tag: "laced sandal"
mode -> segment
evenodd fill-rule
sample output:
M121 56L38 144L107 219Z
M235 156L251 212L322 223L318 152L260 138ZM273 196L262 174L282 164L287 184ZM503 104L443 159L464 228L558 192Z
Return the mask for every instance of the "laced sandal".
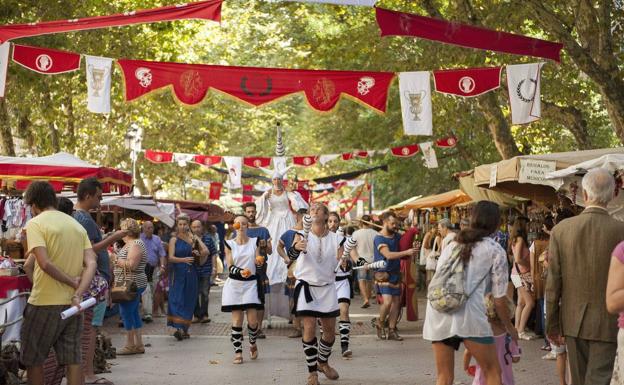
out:
M378 321L374 323L374 325L376 329L377 338L381 340L385 340L386 338L385 328L380 325Z
M387 338L387 340L402 341L403 341L403 338L400 336L395 328L394 329L390 328L388 331Z
M250 345L250 356L251 360L256 360L258 357L258 349L257 345L253 344L255 345Z
M307 385L319 385L318 375L315 371L314 373L310 373L307 380Z
M139 345L141 346L135 346L134 349L135 353L138 354L143 354L145 353L145 349L144 345Z
M132 355L137 354L136 347L134 346L126 346L116 351L116 354L119 355Z
M242 364L243 362L243 358L242 354L235 356L233 360L233 364Z
M173 335L178 341L180 341L184 339L183 333L181 329L176 329L176 330Z
M318 367L318 371L322 372L328 380L336 380L340 377L337 371L327 363L324 364L319 364Z

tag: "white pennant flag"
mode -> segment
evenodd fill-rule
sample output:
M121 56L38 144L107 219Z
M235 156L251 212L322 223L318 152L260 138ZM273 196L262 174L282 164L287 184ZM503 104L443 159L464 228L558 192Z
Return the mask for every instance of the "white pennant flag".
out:
M430 81L430 73L427 71L419 71L417 72L405 72L399 73L399 85L404 131L406 135L419 135L432 136L432 107Z
M238 188L242 187L241 179L242 167L242 157L229 157L227 156L222 158L225 162L228 171L229 177L229 182L230 180L229 186L232 188Z
M541 66L545 63L534 63L532 64L506 65L508 90L511 106L512 124L528 124L541 118L540 79Z
M336 159L342 155L340 154L327 154L323 155L320 155L319 157L319 161L323 166L327 164L329 162Z
M189 163L193 161L195 156L194 154L180 153L174 153L173 156L173 161L177 163L180 167L185 167Z
M293 2L320 3L328 4L343 5L349 5L364 6L373 7L378 0L267 0L270 2L275 2L286 1Z
M5 93L6 80L9 57L10 46L11 44L10 42L6 42L0 45L0 97L4 97Z
M418 144L423 154L425 164L427 168L438 168L438 164L436 155L435 150L431 142L426 142Z
M111 72L113 59L102 57L91 56L85 55L86 59L86 70L88 94L88 101L87 108L90 112L108 114L111 110L110 96L111 90Z

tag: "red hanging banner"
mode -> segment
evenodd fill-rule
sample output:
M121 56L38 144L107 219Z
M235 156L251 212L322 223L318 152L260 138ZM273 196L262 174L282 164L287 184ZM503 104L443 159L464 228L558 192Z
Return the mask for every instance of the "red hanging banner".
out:
M64 51L35 47L20 45L14 45L12 57L13 61L33 71L43 74L57 74L74 71L80 69L81 58L80 54Z
M218 156L196 155L193 157L193 161L198 164L205 166L210 166L215 165L221 163L223 157L219 156Z
M370 151L361 151L359 150L354 152L354 155L360 158L366 158L368 157L373 155L368 152Z
M124 75L126 101L130 101L167 86L172 86L175 97L181 102L188 105L196 104L203 100L210 88L226 93L252 105L258 106L275 101L287 95L303 92L309 105L319 111L329 111L335 107L343 94L380 112L385 112L389 87L395 73L389 72L335 71L224 66L127 60L123 59L118 61Z
M381 36L413 36L421 38L459 46L506 53L539 57L560 62L560 54L563 44L489 29L412 14L376 8L376 18L381 31Z
M219 182L212 182L211 184L210 182L209 199L212 200L219 200L220 198L222 188L223 184Z
M247 202L251 202L254 201L254 196L252 195L253 189L253 185L243 185L243 191L242 196L243 194L242 201L243 203Z
M343 153L341 156L344 161L353 159L354 155L353 153Z
M409 157L413 156L419 152L419 148L418 144L412 144L414 145L410 145L395 147L391 149L391 152L394 156L399 157Z
M266 168L270 166L272 157L244 157L243 160L243 164L246 166L254 168L259 168L261 167Z
M316 164L318 158L315 156L295 156L292 158L293 164L294 164L298 166L302 166L306 167L311 166Z
M486 68L479 68L459 69L441 70L433 71L434 77L435 89L437 92L465 97L472 97L484 94L500 87L500 73L503 67L490 67Z
M444 138L435 141L436 146L442 148L453 148L456 146L457 142L457 138L454 136L451 136Z
M87 30L128 25L187 19L199 19L220 21L222 0L206 0L183 5L176 5L144 10L126 12L122 14L43 22L20 24L12 24L0 26L0 43L13 39L74 31Z
M151 162L154 163L171 163L173 159L173 153L171 152L165 152L149 150L145 150L145 158Z

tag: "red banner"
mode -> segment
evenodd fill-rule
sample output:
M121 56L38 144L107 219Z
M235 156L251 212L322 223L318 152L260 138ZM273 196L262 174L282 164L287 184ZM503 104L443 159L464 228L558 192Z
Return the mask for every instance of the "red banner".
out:
M365 158L370 157L368 156L372 154L370 154L369 151L361 151L359 150L354 152L354 155L360 158Z
M434 77L435 88L437 92L465 97L472 97L484 94L500 87L500 73L503 67L489 67L485 68L454 69L446 70L441 70L433 71Z
M220 198L222 188L223 184L218 182L212 182L211 184L210 182L209 199L212 200L219 200Z
M395 74L388 72L332 71L223 66L127 60L117 61L123 70L127 102L133 100L151 92L171 85L178 101L188 105L196 104L203 100L210 88L221 91L253 105L258 106L275 101L285 96L301 92L305 94L308 104L313 108L320 111L328 111L334 108L343 93L376 110L385 112L389 86Z
M292 158L293 164L294 164L298 166L302 166L306 167L311 166L316 164L318 158L315 156L295 156Z
M244 203L249 202L253 202L254 200L254 196L252 195L253 191L253 185L243 185L242 202Z
M354 155L353 153L344 153L341 155L343 160L349 160L353 159Z
M221 163L223 157L219 156L218 156L196 155L193 157L195 163L206 166L210 166L215 165Z
M34 47L19 45L13 45L13 61L33 71L43 74L56 74L74 71L80 69L81 55L70 52Z
M449 137L440 139L435 141L436 146L442 148L453 148L456 146L457 142L457 138L455 136L451 136Z
M246 166L254 168L261 168L259 167L267 168L270 166L271 162L271 158L269 157L244 157L243 160L243 164Z
M200 19L220 21L222 0L206 0L183 5L176 5L137 11L126 12L121 14L74 19L0 26L0 42L24 37L44 35L74 31L95 29L118 26L186 19Z
M412 14L376 8L376 18L381 31L381 36L413 36L421 38L459 46L506 53L539 57L560 62L560 54L563 44L489 29Z
M149 150L145 150L145 158L153 163L171 163L173 159L173 153L171 152L165 152Z
M412 144L414 145L409 145L397 147L392 148L391 151L392 154L397 157L409 157L413 156L419 152L419 148L418 144Z

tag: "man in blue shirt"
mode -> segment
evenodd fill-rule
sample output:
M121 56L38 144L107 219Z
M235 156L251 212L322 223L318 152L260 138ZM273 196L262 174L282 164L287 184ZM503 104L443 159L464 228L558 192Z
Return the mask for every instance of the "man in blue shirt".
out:
M77 197L78 199L73 216L86 230L93 249L97 256L97 269L100 275L110 282L112 277L109 264L110 264L107 247L126 236L126 231L117 231L110 235L106 239L102 239L102 234L98 226L91 216L90 211L99 209L102 198L102 187L99 181L95 178L87 178L80 182L77 189ZM95 354L96 331L93 327L98 328L103 325L104 314L107 306L107 300L97 304L93 309L93 318L90 324L85 321L83 333L89 334L90 338L86 353L85 383L106 383L106 380L96 377L94 373L93 362Z
M215 266L218 251L210 235L205 232L205 228L201 221L196 220L191 223L191 229L194 234L201 239L206 246L209 252L209 255L205 263L197 268L199 278L198 299L195 309L193 322L198 323L207 323L211 321L208 315L209 295L211 284L211 278L213 270L213 266Z
M164 249L162 240L158 236L154 234L154 226L152 222L147 221L142 224L142 232L140 237L145 246L147 254L147 262L145 270L148 282L148 286L142 296L143 312L144 314L143 319L147 324L153 321L152 317L153 313L158 311L158 309L154 310L153 301L153 297L154 291L158 282L158 276L164 274L167 264L166 254Z
M269 292L269 287L268 278L266 273L267 265L266 261L272 253L271 235L268 229L256 224L256 217L257 211L255 202L248 202L243 205L243 213L248 219L249 225L247 232L248 237L253 238L258 238L260 241L259 245L261 249L261 253L265 258L265 262L256 272L259 277L259 284L263 286L262 293L265 294ZM266 338L261 327L264 316L264 308L256 310L259 322L258 333L257 338L262 339ZM264 295L262 295L261 302L264 306Z
M399 251L399 244L401 236L398 232L398 220L394 212L389 211L382 214L383 227L379 234L374 238L374 262L386 260L386 267L382 269L378 269L375 274L375 279L378 289L378 293L382 295L383 302L380 306L380 311L376 326L378 338L382 339L402 341L402 338L397 334L396 327L401 306L400 300L401 288L400 258L407 257L415 257L419 251L415 248L411 248L404 251ZM386 317L388 317L388 329L387 338L385 335L385 326Z

